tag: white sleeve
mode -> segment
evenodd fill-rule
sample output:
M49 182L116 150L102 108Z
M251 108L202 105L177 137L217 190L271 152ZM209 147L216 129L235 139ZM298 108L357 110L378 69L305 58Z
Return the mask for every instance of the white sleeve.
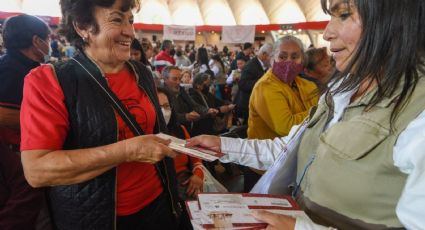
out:
M211 69L214 73L215 76L217 76L219 72L219 69L217 65L213 65Z
M208 67L204 64L203 63L200 67L199 72L202 73L203 73L208 70Z
M291 128L289 135L285 137L265 140L251 139L252 140L245 139L241 139L221 137L221 151L226 154L219 160L225 163L233 162L242 165L251 167L262 170L266 170L272 165L279 155L283 150L286 144L290 139L296 132L299 126L300 125L296 125Z
M307 217L298 217L297 216L295 225L294 230L336 230L336 229L331 227L327 227L320 225L316 224L311 220Z
M226 84L231 85L233 82L233 72L234 74L233 70L226 80Z
M408 229L423 229L425 225L425 220L424 216L425 212L425 135L425 111L423 111L416 119L412 121L404 131L399 136L393 152L394 165L398 167L400 171L408 175L405 186L397 205L396 212L401 223Z

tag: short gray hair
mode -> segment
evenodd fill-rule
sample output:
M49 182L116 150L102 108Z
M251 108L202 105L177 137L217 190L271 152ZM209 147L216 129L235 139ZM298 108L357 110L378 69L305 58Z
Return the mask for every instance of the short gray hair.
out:
M261 46L259 50L257 55L260 55L266 53L269 55L272 55L273 51L273 45L269 43L265 43L265 44Z
M288 42L295 42L299 47L301 51L301 54L304 55L304 46L301 40L298 38L294 36L290 35L287 35L280 38L274 43L273 51L273 55L275 58L276 54L279 54L280 50L281 43L282 44Z
M162 72L163 79L164 78L168 79L169 75L172 70L176 70L181 71L179 67L175 66L165 66Z
M197 87L195 86L201 85L206 81L209 79L210 79L210 75L206 73L199 73L197 74L193 77L192 85L194 89L195 88Z

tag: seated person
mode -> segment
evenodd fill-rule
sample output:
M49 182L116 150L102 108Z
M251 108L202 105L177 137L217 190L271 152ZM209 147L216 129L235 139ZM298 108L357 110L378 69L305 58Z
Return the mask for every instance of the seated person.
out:
M180 198L184 200L191 199L196 199L197 194L203 191L203 172L201 168L196 166L202 165L202 160L198 158L192 157L185 154L179 154L174 160L177 176L178 186L178 190ZM181 139L189 139L190 136L186 129L183 125L177 125L176 118L173 112L173 109L170 104L167 93L162 89L158 87L157 92L160 106L168 129L171 135L175 136Z

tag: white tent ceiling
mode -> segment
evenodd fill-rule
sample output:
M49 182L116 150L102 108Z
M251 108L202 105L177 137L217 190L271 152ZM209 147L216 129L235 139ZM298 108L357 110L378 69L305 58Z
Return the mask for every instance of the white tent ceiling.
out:
M319 0L141 0L141 9L135 17L135 21L148 24L167 24L190 25L239 25L262 24L285 24L315 21L326 21L330 18L322 12ZM46 16L60 16L59 4L59 0L0 0L0 11L9 12L21 12L35 15Z

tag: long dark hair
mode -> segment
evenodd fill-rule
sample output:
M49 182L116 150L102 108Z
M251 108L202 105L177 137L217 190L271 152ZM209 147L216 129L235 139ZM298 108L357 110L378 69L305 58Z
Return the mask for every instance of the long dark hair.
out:
M210 58L216 61L220 63L219 64L221 65L223 71L225 71L225 66L219 54L216 54L214 55Z
M424 72L425 32L425 4L423 0L344 0L341 1L348 4L353 3L357 10L362 23L362 31L358 47L346 69L338 71L333 75L334 84L349 74L350 77L345 78L341 85L330 93L344 92L356 89L364 80L377 83L377 92L373 97L367 108L368 109L376 105L385 98L392 96L401 83L403 91L395 102L395 106L392 112L390 120L392 125L397 115L406 103L411 95L417 83L419 76L419 71ZM321 0L323 10L330 15L331 13L328 7L328 0Z
M209 66L208 59L209 61L208 57L208 53L206 48L201 47L198 49L197 56L197 60L196 60L200 66L201 65L203 64L207 65L207 67Z
M137 50L141 52L141 56L139 61L145 65L148 66L150 66L149 60L147 59L146 54L140 43L138 39L134 38L131 44L131 49Z

